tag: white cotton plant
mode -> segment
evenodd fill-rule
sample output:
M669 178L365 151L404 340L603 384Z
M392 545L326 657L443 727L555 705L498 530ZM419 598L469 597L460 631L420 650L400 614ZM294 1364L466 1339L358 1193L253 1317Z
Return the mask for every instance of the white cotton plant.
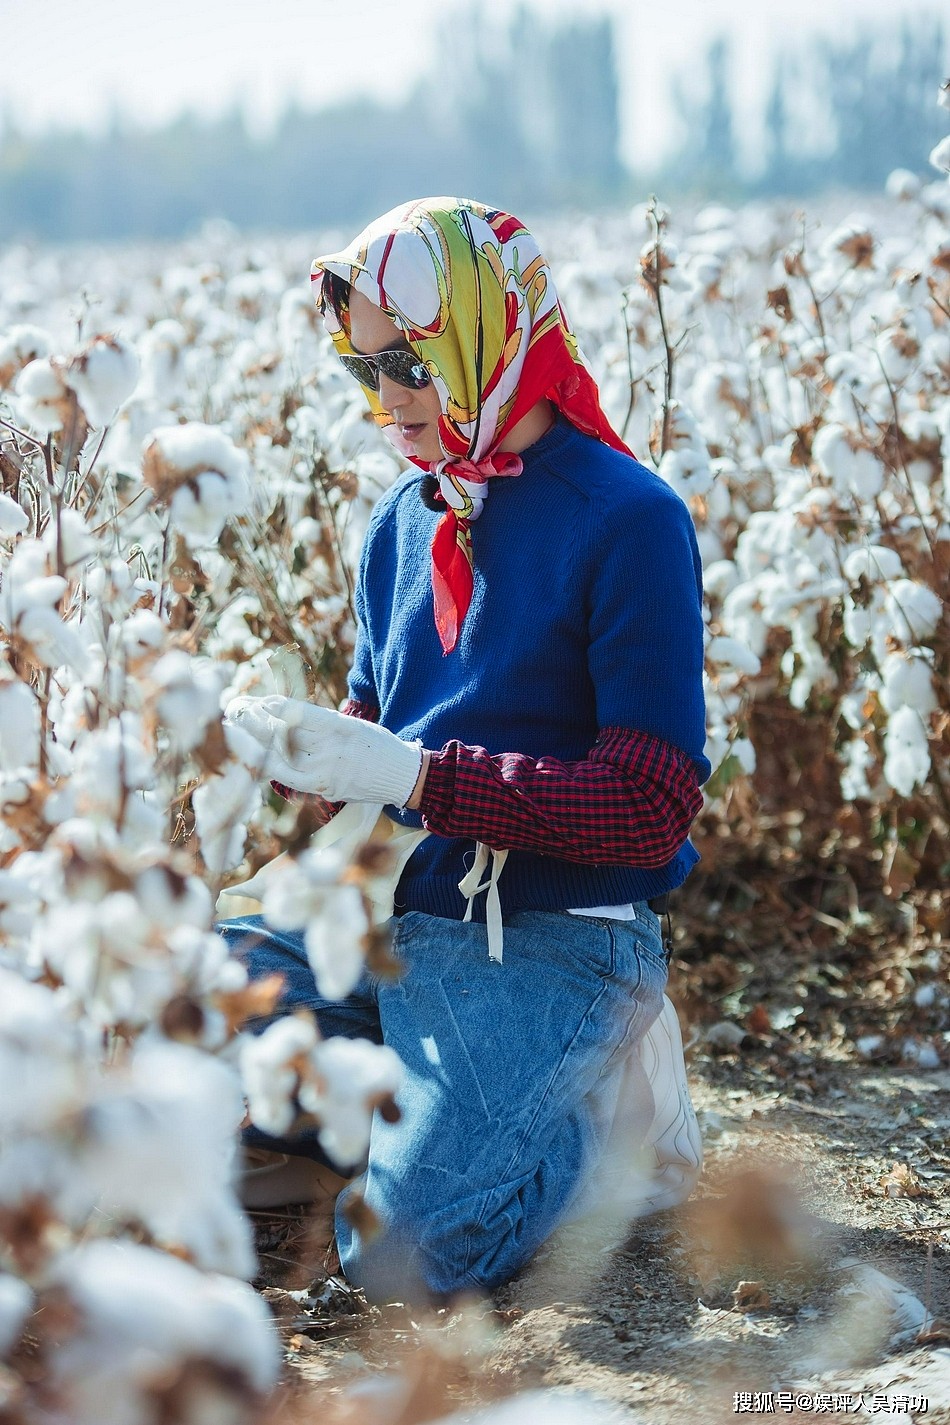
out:
M52 353L53 343L50 334L40 327L28 324L20 324L12 327L0 336L0 389L10 387L18 373L32 361L47 357Z
M344 1169L360 1161L368 1148L373 1113L378 1106L391 1103L402 1082L402 1065L397 1055L387 1046L338 1036L323 1041L312 1018L304 1013L282 1018L242 1044L241 1060L251 1120L266 1132L287 1136L298 1122L301 1109L317 1121L319 1145Z
M74 398L64 373L62 362L52 357L37 357L21 369L15 383L16 407L19 416L30 430L44 437L60 431L68 419Z
M863 501L872 499L881 493L884 483L885 471L880 461L869 448L843 426L825 424L817 434L813 446L813 456L819 467L831 480L838 491L845 495L852 495Z
M921 716L915 707L904 704L897 708L889 718L884 737L885 753L883 774L887 784L904 797L909 797L915 788L924 784L930 772L931 766L927 729Z
M210 777L195 790L193 800L196 823L202 846L203 859L209 873L216 877L237 867L242 860L247 834L247 824L261 803L260 782L245 767L232 763L220 773Z
M237 1070L195 1047L145 1038L137 1046L126 1070L116 1073L97 1086L84 1113L82 1142L76 1154L77 1188L87 1197L86 1209L119 1222L141 1222L155 1242L188 1254L190 1260L204 1269L242 1278L252 1276L256 1266L248 1221L240 1211L232 1186L235 1134L245 1109Z
M247 510L250 500L250 468L247 454L236 447L221 430L200 422L191 422L183 425L160 427L152 432L143 452L143 478L156 497L167 506L172 526L179 530L189 544L197 547L215 542L228 518Z
M276 1382L280 1360L279 1344L264 1301L244 1285L226 1277L203 1272L187 1262L131 1242L94 1241L78 1245L58 1262L45 1288L72 1325L52 1329L49 1354L49 1388L55 1392L71 1425L141 1425L141 1421L168 1418L221 1421L231 1425L252 1425L267 1392Z
M357 885L338 883L346 864L334 847L307 852L276 866L264 889L263 912L266 920L277 929L303 932L307 955L321 993L331 999L342 999L354 989L363 970L366 940L371 927L363 898Z
M39 766L41 742L41 719L40 706L35 693L29 685L7 674L0 667L0 771L8 773L24 770L32 775Z
M5 565L0 590L0 630L13 637L39 665L50 668L66 665L75 672L81 671L86 663L85 650L75 628L63 618L60 609L70 588L64 575L50 572L49 551L43 541L21 537Z
M28 514L18 502L5 493L0 492L0 538L11 539L20 534L29 527L30 520Z
M91 427L100 428L110 424L120 408L131 396L139 379L139 362L135 350L129 343L114 335L98 335L72 358L67 369L67 378Z
M190 657L184 650L172 649L165 653L150 669L150 680L156 691L154 701L155 712L174 749L182 753L190 752L206 738L209 726L220 721L220 702L226 671L208 659Z

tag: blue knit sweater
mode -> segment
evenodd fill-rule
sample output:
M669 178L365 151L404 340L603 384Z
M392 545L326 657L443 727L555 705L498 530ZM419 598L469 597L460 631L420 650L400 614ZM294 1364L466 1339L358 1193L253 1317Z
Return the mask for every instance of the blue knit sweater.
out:
M429 548L439 515L422 505L418 470L411 470L387 491L373 510L363 549L356 598L359 625L349 685L351 697L379 707L381 724L403 738L437 749L452 739L498 753L515 752L570 761L586 758L602 727L617 726L649 733L679 747L695 762L700 783L706 779L701 563L688 508L657 474L559 419L549 432L522 453L522 475L494 478L480 518L471 525L474 554L474 595L454 651L444 656L434 625ZM499 881L503 912L616 904L650 898L680 885L699 857L688 840L669 864L659 869L614 865L588 866L530 852L511 851ZM460 920L466 905L457 885L473 862L476 841L431 836L411 856L396 891L395 911L419 910ZM405 825L421 826L419 812L387 810ZM475 898L474 919L484 919L484 897Z

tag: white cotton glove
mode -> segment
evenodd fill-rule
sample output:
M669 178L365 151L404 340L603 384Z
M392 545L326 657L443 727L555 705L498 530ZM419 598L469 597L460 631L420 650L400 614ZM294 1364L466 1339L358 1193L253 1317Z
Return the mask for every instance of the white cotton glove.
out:
M225 711L225 720L253 737L265 750L263 774L298 791L318 794L332 801L376 803L404 807L412 794L421 768L423 749L420 742L408 743L378 725L300 700L276 695L261 698L241 697L231 700Z

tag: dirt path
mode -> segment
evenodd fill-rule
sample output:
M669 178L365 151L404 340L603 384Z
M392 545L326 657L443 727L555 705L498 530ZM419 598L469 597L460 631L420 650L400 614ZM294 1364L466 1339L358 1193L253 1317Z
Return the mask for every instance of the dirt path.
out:
M318 1392L325 1410L342 1405L344 1384L396 1368L402 1422L427 1419L467 1402L538 1386L556 1386L617 1402L624 1414L654 1423L733 1420L742 1414L778 1419L883 1414L885 1404L904 1418L950 1422L950 1284L950 1072L924 1073L850 1063L824 1064L804 1090L742 1052L722 1058L699 1052L690 1070L706 1143L706 1168L700 1189L686 1209L637 1224L619 1249L611 1250L593 1228L565 1235L490 1303L425 1322L397 1310L364 1312L344 1294L319 1306L295 1303L284 1327L290 1375ZM313 1282L305 1250L283 1224L271 1224L271 1251L263 1276L299 1287ZM267 1293L280 1309L282 1292Z

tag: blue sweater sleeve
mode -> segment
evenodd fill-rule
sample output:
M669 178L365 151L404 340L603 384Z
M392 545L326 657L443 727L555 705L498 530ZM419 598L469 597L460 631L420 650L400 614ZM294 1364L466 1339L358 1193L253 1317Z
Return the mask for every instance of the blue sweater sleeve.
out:
M589 614L589 669L596 695L599 726L623 727L651 734L681 749L695 762L700 783L708 779L711 768L705 754L704 654L701 559L689 510L679 496L653 473L644 469L635 489L620 500L598 505L592 554Z
M356 615L356 633L353 660L348 675L348 691L351 699L379 708L379 699L373 670L371 645L366 625L364 586L365 573L370 544L371 526L364 542L354 593L354 611Z

